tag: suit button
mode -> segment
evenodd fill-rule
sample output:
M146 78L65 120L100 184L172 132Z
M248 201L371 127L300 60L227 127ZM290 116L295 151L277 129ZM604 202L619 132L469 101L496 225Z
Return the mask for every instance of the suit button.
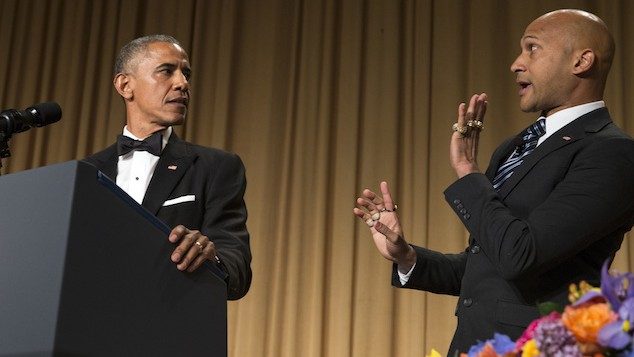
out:
M467 213L463 215L464 219L468 220L470 218L470 214Z
M463 305L467 307L470 307L472 305L473 301L471 298L465 298L463 301Z
M460 210L464 208L465 207L461 204L457 204L456 208Z
M474 245L470 250L472 254L476 254L480 252L480 247L478 245Z
M458 199L456 199L452 202L457 205L461 203L462 202Z
M461 208L459 212L464 215L465 213L466 215L467 211L465 208Z

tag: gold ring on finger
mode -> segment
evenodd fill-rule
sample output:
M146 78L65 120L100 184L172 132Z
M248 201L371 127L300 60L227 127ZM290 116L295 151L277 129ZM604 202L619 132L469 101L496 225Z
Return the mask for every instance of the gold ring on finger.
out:
M388 212L393 212L397 211L398 207L398 205L396 204L394 204L394 208L390 210L388 209L383 209Z
M483 128L483 122L478 120L468 120L466 126L472 129L473 129L481 131Z
M469 127L467 126L461 126L457 123L454 123L452 127L452 130L459 133L459 134L463 135L463 136L467 134Z
M196 241L195 244L199 249L201 254L203 252L204 248L202 244L200 242Z

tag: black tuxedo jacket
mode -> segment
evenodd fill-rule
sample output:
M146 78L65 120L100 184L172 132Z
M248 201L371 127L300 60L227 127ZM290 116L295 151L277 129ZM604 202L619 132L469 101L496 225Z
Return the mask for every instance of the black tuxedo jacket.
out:
M180 140L173 132L161 155L143 200L142 205L171 227L181 224L190 229L199 231L214 242L223 268L227 273L228 297L231 300L239 299L246 294L250 286L252 274L250 266L251 256L249 241L249 234L246 227L247 212L243 197L246 187L245 170L242 162L238 156L221 150L199 146ZM112 179L116 181L118 158L116 144L85 159ZM190 198L184 202L164 205L167 201L186 196Z
M612 123L607 109L602 107L575 120L549 137L530 154L497 193L491 183L498 167L515 148L512 139L507 140L494 153L486 174L470 174L456 181L445 192L446 199L470 233L469 245L464 252L457 254L443 254L416 246L417 262L406 287L459 296L456 312L458 324L450 350L450 356L457 350L464 352L479 340L491 339L496 331L516 339L533 319L539 317L535 304L550 301L566 304L569 284L585 280L598 287L602 263L618 250L625 234L634 224L634 141ZM393 285L401 286L394 268Z

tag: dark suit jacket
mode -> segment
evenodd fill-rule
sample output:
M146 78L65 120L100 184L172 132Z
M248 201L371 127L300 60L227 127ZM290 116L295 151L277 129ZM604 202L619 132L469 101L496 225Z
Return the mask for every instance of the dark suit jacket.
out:
M417 264L405 287L460 296L456 311L458 324L450 350L450 354L457 350L465 352L479 340L491 339L496 331L516 339L533 319L539 317L535 304L548 301L566 304L569 284L585 280L598 287L601 264L619 249L624 235L634 224L634 141L612 123L607 109L602 108L584 115L550 136L530 154L497 193L491 183L498 167L514 149L513 139L506 140L494 153L486 174L470 174L456 181L445 192L446 199L470 233L469 245L464 252L457 254L443 254L416 246ZM393 285L401 286L394 270Z
M233 300L243 297L250 287L252 273L250 268L251 256L249 244L249 234L246 227L247 212L243 197L246 187L245 170L242 162L238 156L221 150L203 147L186 142L172 134L160 157L144 198L142 205L171 227L181 224L190 229L199 231L214 242L223 268L227 273L228 299ZM118 157L115 144L85 159L112 179L116 181ZM192 194L196 200L167 206L163 206L164 201Z

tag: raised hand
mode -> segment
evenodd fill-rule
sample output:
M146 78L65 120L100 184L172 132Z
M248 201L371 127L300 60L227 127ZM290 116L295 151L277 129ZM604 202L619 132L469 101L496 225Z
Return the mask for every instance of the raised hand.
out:
M461 103L458 107L458 116L457 121L453 127L454 133L452 134L450 146L450 162L459 179L469 173L480 172L477 162L478 145L480 132L483 128L484 117L486 112L487 103L487 97L486 93L472 95L468 108L465 103Z
M357 207L353 209L353 213L360 218L368 225L375 244L380 254L385 258L396 263L400 272L407 272L416 263L416 255L413 249L403 237L401 226L396 212L397 206L392 199L387 182L380 183L381 198L374 192L368 189L363 190L362 197L357 198L356 203Z

